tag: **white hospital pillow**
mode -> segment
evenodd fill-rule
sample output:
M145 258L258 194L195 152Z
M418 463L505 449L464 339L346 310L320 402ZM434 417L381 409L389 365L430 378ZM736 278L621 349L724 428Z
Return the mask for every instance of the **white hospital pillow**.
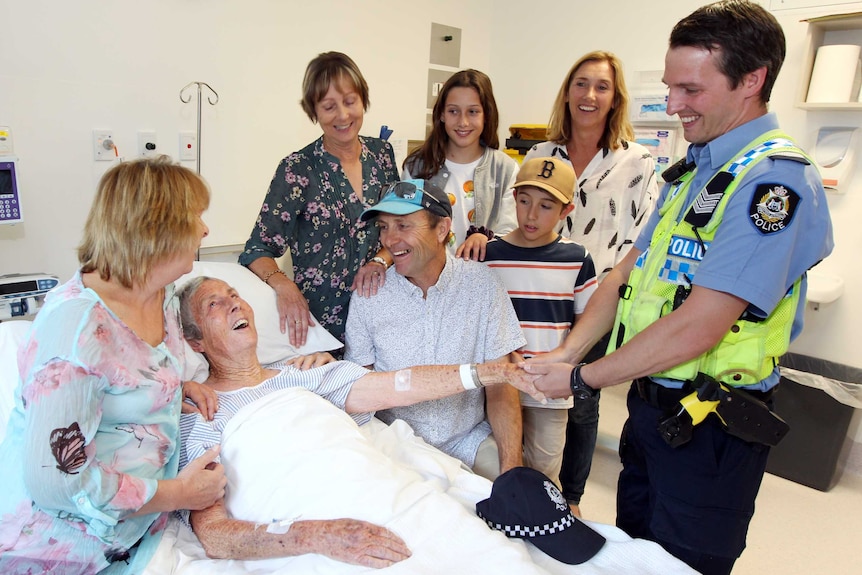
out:
M31 326L31 322L24 320L0 321L0 442L5 435L8 418L14 406L14 393L19 380L17 357L18 348L26 338Z
M298 349L291 346L288 335L281 332L274 290L251 271L237 263L221 262L205 262L195 261L192 272L183 276L175 282L178 290L190 279L200 276L212 277L224 281L236 289L240 296L249 303L254 311L258 338L257 355L262 364L268 364L287 359L301 354L335 350L343 345L315 320L315 327L309 327L306 344ZM187 366L185 374L187 379L193 379L192 375L198 373L194 380L201 381L201 367L202 357L187 347ZM202 374L206 373L205 362Z

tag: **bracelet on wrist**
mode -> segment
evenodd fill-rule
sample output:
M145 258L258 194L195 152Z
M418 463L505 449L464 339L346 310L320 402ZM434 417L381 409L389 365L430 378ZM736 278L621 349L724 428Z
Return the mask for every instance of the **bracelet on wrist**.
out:
M459 367L459 374L462 386L467 390L479 389L485 387L484 383L481 382L478 375L477 364L461 364Z
M269 284L269 281L273 275L279 274L283 275L287 277L284 271L280 269L275 269L277 270L272 270L268 272L263 275L262 279L264 283Z
M481 388L485 387L484 383L479 379L477 364L473 363L475 364L470 364L470 373L474 384L476 388Z
M369 260L369 263L373 262L376 263L383 265L384 269L388 269L389 265L385 259L379 256L375 256Z

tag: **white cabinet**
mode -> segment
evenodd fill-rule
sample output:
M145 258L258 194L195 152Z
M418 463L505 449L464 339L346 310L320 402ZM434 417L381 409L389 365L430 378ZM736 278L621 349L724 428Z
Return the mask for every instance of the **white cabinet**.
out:
M797 107L809 110L836 110L840 111L855 110L862 110L862 103L855 102L837 103L807 103L806 99L811 78L817 49L823 45L842 44L855 44L862 45L862 12L847 13L811 18L803 21L808 22L808 32L806 48L803 63L803 74L800 84L797 102ZM803 4L806 0L798 0L798 4ZM808 4L813 4L813 0L808 0Z

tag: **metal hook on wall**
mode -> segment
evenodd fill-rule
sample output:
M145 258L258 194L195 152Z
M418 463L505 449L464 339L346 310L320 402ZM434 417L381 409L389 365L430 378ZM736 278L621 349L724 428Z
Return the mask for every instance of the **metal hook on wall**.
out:
M217 92L205 82L191 82L181 89L179 93L180 99L183 103L189 103L192 97L190 93L186 96L186 94L192 86L196 86L197 102L196 150L196 171L200 175L201 156L200 152L201 142L201 121L202 93L206 88L213 96L208 95L207 99L210 105L216 105L219 99Z

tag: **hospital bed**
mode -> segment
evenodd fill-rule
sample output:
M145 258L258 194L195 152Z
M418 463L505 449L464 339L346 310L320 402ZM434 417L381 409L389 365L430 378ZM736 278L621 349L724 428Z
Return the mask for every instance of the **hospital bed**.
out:
M422 442L403 421L387 426L376 419L359 429L348 416L312 393L301 390L288 390L247 406L229 423L221 450L228 477L228 507L235 516L265 524L284 520L351 517L384 525L403 538L414 555L382 572L397 574L482 573L495 574L692 574L691 570L654 543L631 538L614 526L586 521L608 540L599 553L582 565L569 565L556 561L521 539L511 539L489 528L475 513L475 503L490 496L491 482L468 471L459 461ZM192 532L179 518L173 516L145 575L254 574L360 573L372 570L346 564L318 555L254 561L213 560L208 558ZM192 275L216 276L232 285L255 310L260 341L258 354L265 364L296 354L279 330L272 290L244 268L232 263L196 262ZM0 322L0 440L3 434L17 384L16 351L30 324L25 321ZM303 351L332 349L337 343L321 328L311 332ZM205 378L205 363L190 360L186 377Z

